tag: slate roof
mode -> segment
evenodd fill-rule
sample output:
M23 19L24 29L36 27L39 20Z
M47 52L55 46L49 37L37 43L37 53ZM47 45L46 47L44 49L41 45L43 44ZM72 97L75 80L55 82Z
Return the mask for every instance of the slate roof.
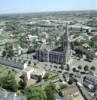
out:
M9 66L15 68L23 69L23 63L12 61L1 59L0 60L0 64Z
M59 52L63 52L63 48L61 47L59 47L54 49L51 51Z

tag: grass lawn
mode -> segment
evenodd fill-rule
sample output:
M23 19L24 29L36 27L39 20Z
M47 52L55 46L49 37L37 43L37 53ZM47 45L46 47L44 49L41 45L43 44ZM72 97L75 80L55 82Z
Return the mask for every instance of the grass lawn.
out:
M7 75L8 72L12 70L3 65L0 65L0 77L2 77L6 75Z
M4 47L4 45L0 45L0 49L3 49Z
M70 86L66 83L67 84L63 84L62 82L56 82L55 84L57 88L64 89L64 88L68 88Z
M49 76L48 79L50 79L54 78L58 76L58 73L49 71L47 72Z
M8 39L8 36L7 36L0 34L0 40Z

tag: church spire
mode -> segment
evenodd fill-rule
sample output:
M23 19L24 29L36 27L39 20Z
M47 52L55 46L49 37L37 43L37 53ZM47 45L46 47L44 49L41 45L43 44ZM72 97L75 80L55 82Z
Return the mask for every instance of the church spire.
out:
M63 49L65 52L68 47L68 24L66 23L64 35L63 44Z

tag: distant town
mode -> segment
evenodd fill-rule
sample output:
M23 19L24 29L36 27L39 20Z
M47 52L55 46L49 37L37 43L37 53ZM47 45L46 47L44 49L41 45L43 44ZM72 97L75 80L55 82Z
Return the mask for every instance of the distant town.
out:
M18 14L0 15L0 100L97 100L97 10L90 10L88 11L72 11L52 12L38 13Z

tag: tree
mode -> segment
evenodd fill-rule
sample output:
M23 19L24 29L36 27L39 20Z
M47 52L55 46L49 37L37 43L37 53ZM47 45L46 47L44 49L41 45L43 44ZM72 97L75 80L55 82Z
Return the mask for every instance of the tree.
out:
M33 48L34 51L38 49L38 47L39 49L41 45L36 42L35 41Z
M70 69L70 67L68 63L67 65L67 69L65 70L69 71Z
M19 81L19 89L25 89L25 88L27 84L25 79L23 79Z
M41 75L37 76L38 80L37 78L37 83L40 82L41 82L42 78L42 76Z
M74 71L72 72L76 72L76 68L71 69Z
M34 67L36 67L36 62L34 62Z
M62 63L60 67L62 69L64 69L64 64Z
M45 80L47 80L49 77L49 73L46 73L43 78Z
M54 95L56 92L56 91L55 87L53 83L50 83L49 85L45 87L46 97L47 95L47 100L54 100Z
M28 64L31 65L31 61L28 61Z
M14 53L12 49L9 49L7 52L7 57L8 57L12 58L14 55Z
M6 43L5 46L5 52L6 56L11 58L12 57L14 56L14 53L12 45L10 43Z
M18 87L15 76L15 73L11 72L9 72L8 75L7 75L3 78L3 82L2 87L12 92L16 92Z
M82 47L78 47L80 48L75 49L75 51L78 57L81 58L83 54L83 50Z
M89 66L87 65L84 66L84 71L89 71Z
M96 70L95 66L91 66L91 70L94 71Z
M6 55L6 51L3 51L2 53L2 57L5 57Z
M27 53L29 54L34 52L35 51L31 45L28 49Z
M27 100L46 100L46 95L44 90L40 87L33 87L31 86L25 89L25 95L27 96Z
M73 79L71 77L68 82L68 84L71 84L69 85L73 84Z
M4 78L0 77L0 87L2 87L3 83L3 79Z
M78 69L81 70L82 68L81 64L80 66L79 64Z

